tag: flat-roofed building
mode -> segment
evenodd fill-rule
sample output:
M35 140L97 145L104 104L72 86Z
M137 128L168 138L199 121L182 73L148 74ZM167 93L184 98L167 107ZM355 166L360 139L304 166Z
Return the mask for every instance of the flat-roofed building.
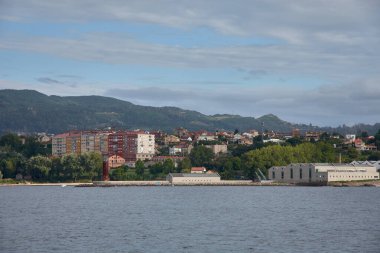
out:
M186 184L188 185L205 184L219 183L221 182L219 173L206 173L202 174L192 173L170 173L167 177L167 181L172 184Z
M324 183L338 181L349 181L372 180L379 179L379 174L374 166L366 165L341 164L325 163L298 163L296 164L291 164L287 166L277 166L271 167L268 171L268 179L279 182L292 183Z
M66 154L73 154L80 155L81 153L81 133L79 132L75 132L71 133L71 131L68 136L66 138Z
M66 154L66 137L70 134L66 133L62 133L64 134L59 134L52 137L52 155L55 156L62 156Z

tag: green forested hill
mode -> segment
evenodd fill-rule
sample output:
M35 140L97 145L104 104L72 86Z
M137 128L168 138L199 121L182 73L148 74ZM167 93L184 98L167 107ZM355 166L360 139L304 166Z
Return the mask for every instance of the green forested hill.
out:
M280 131L289 131L294 127L305 129L309 127L305 125L293 125L287 122L281 120L275 116L270 114L256 119L252 117L243 117L236 115L218 115L208 116L195 111L185 110L173 107L155 107L134 105L132 103L112 98L99 96L80 96L70 97L48 96L33 90L0 90L0 132L24 132L28 133L37 132L60 133L68 130L79 129L102 129L106 127L112 127L118 129L135 129L137 128L149 130L153 129L170 131L178 127L183 127L193 130L205 129L206 130L214 130L218 129L231 130L238 129L242 131L250 129L261 130L261 121L265 122L265 129Z

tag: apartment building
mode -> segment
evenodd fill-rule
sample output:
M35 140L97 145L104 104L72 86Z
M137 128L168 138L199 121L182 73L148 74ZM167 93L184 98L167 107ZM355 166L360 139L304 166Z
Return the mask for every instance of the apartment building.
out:
M55 156L62 156L66 154L66 138L69 134L67 133L62 134L56 135L52 137L52 155Z
M105 131L75 131L54 136L52 139L52 154L55 156L62 156L68 154L82 154L88 152L98 152L105 156L110 157L114 156L121 157L127 162L134 162L138 160L151 160L155 153L155 139L154 135L147 132L123 131L117 131L113 132Z

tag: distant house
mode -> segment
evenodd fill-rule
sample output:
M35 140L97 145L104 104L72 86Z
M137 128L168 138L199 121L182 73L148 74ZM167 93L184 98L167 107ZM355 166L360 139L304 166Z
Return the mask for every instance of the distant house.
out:
M224 154L228 152L227 149L227 145L223 144L219 145L206 145L205 147L209 148L213 151L214 155Z
M217 135L216 137L214 133L212 133L204 131L199 132L195 133L195 137L196 141L213 141L217 140Z
M201 174L206 172L206 168L204 167L192 167L191 170L191 174Z
M192 185L203 184L217 183L221 182L219 173L196 174L192 173L169 173L169 174L166 179L172 184Z
M191 151L193 147L191 144L185 143L181 143L179 144L169 148L169 154L172 155L185 155L190 154Z
M122 166L126 163L126 160L122 157L117 155L113 155L108 158L108 164L109 168L114 168Z
M164 141L165 145L167 145L173 143L178 143L180 142L180 138L176 137L178 136L170 135L168 135L164 137Z

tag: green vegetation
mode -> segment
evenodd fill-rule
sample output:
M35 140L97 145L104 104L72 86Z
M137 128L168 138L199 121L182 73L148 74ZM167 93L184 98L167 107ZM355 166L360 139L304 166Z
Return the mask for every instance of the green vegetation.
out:
M21 137L14 134L11 133L3 135L0 139L0 172L3 178L18 179L25 178L40 182L50 182L87 180L100 179L102 171L102 158L100 154L94 153L88 153L78 156L70 155L59 158L49 157L51 147L45 146L38 142L36 136L28 136L24 138L24 145Z
M223 179L255 179L259 168L265 175L271 166L284 166L290 163L332 163L341 161L347 163L356 160L380 160L380 151L359 151L350 144L345 144L341 138L335 138L336 135L323 134L320 141L307 141L302 138L292 138L282 144L262 143L261 137L255 137L253 145L248 146L236 144L232 144L228 146L229 153L214 157L212 150L201 144L196 144L189 155L175 166L174 161L170 159L146 167L143 161L137 161L134 169L124 166L110 170L110 180L163 180L169 172L190 172L191 166L203 166L220 174ZM97 153L87 153L80 155L68 155L61 157L50 157L50 147L40 144L35 136L20 137L15 134L9 133L0 137L0 180L4 183L15 179L20 180L25 179L40 182L72 182L97 180L101 179L102 169L102 156ZM365 137L366 144L375 144L380 148L380 129L373 138Z

